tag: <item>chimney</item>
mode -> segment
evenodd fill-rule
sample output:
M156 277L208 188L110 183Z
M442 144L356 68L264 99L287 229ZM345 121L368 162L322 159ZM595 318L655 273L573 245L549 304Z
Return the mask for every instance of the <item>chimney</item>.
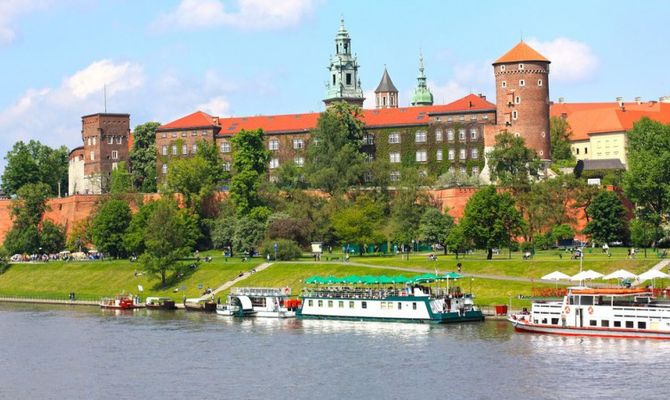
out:
M670 103L670 96L663 96L659 97L659 102L662 103Z
M213 123L215 125L219 125L219 117L212 117Z
M479 97L484 100L486 100L486 95L484 95L480 93L479 92Z
M564 97L559 97L558 99L558 103L561 104L565 103L564 102Z
M638 104L638 105L642 103L641 98L642 97L635 97L634 99L636 104Z
M623 103L623 97L616 97L616 102L617 102L619 107L623 108L624 104Z

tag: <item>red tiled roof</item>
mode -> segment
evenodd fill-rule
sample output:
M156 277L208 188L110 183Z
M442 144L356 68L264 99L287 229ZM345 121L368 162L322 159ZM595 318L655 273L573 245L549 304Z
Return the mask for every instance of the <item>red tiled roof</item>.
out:
M493 64L509 63L525 61L538 61L545 62L549 63L550 61L528 45L522 41L517 44L517 45L495 61Z
M630 130L635 122L646 116L651 119L664 123L670 123L670 104L657 102L633 103L625 103L623 108L616 102L605 102L601 103L565 103L551 104L550 115L566 118L571 130L571 141L589 140L590 135L594 134L614 132L622 132Z
M453 102L445 105L363 110L363 120L368 127L409 125L418 125L427 123L429 119L429 114L455 113L459 112L496 110L494 104L479 96L471 94ZM306 113L298 114L219 118L218 124L221 128L219 135L232 135L243 129L248 130L261 128L266 133L299 132L308 131L316 127L320 113ZM206 126L214 126L213 122L216 118L199 111L162 126L158 129L182 129Z

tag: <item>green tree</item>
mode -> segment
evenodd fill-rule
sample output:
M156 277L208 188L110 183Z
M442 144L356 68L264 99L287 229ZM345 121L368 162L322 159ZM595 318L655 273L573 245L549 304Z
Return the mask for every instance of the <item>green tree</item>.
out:
M525 146L525 142L523 138L508 132L504 132L496 135L494 149L487 155L491 174L491 180L498 181L501 185L509 187L516 192L522 190L526 190L530 181L530 177L538 177L540 169L542 165L535 152Z
M153 210L147 221L144 240L146 248L145 253L140 257L140 261L150 274L161 278L161 287L165 287L168 271L177 271L180 266L179 261L192 252L198 232L198 228L188 216L188 210L180 210L174 200L165 197L152 206Z
M418 240L420 235L419 229L421 218L425 211L429 203L429 197L425 190L429 183L427 178L421 174L417 168L413 167L406 167L401 169L401 178L396 187L396 192L391 202L391 212L390 228L392 232L392 237L394 242L407 245Z
M150 201L150 202L143 204L134 215L133 215L127 230L123 238L125 248L128 253L138 255L143 253L146 249L145 243L146 229L150 218L153 214L157 206L157 201Z
M269 254L273 260L287 261L297 259L301 257L302 253L300 246L295 241L284 239L268 239L262 243L259 252L261 256L265 256ZM275 243L277 245L276 258L275 255Z
M646 251L648 247L653 247L658 240L663 237L663 230L656 224L651 223L639 218L637 218L630 221L630 231L631 241L634 246L644 249L645 258L647 256Z
M265 224L252 217L247 216L239 219L237 221L232 242L236 251L252 254L254 250L262 241L265 236L266 228Z
M300 190L305 189L308 187L302 168L293 163L289 162L283 164L275 171L276 183L277 188L284 190Z
M627 133L628 145L627 153L628 159L628 169L624 177L624 188L626 196L636 204L638 212L648 220L656 220L664 225L670 223L670 173L670 125L665 125L645 117L635 123L632 129Z
M6 250L12 254L19 253L37 253L40 247L39 228L43 215L49 209L47 202L50 193L50 189L48 185L44 183L28 183L21 187L17 193L17 198L12 201L10 213L13 220L12 227L6 236L3 244Z
M97 250L111 257L120 257L126 254L123 239L131 220L131 211L128 205L125 201L116 199L108 199L102 203L92 217L91 235L93 244L95 245Z
M450 250L454 252L457 259L459 253L465 253L470 247L470 242L466 236L463 229L462 225L458 224L453 226L449 231L449 233L446 239L446 244Z
M233 154L233 168L234 174L231 179L230 190L231 199L236 208L238 216L243 216L249 214L253 208L264 206L259 192L259 188L265 178L270 158L270 153L265 147L263 140L263 131L261 129L253 131L242 130L231 139Z
M616 193L608 191L601 191L593 200L588 209L591 219L583 231L583 233L589 235L594 242L601 243L607 243L615 241L624 241L626 232L626 211Z
M7 233L4 240L3 246L8 253L13 254L35 254L39 252L39 231L37 226L30 225L18 228L20 227L13 226Z
M566 119L558 116L552 116L550 119L551 150L552 159L556 161L574 161L575 159L572 153L570 142L571 129Z
M487 250L487 259L492 259L494 247L510 246L514 238L522 232L523 222L520 212L516 209L512 196L508 193L497 193L495 186L488 186L479 190L471 197L466 205L463 217L460 224L466 237L470 238L476 246Z
M3 191L9 195L17 194L19 189L27 184L43 183L49 186L49 194L58 195L58 188L60 182L62 192L68 185L68 151L66 147L62 146L56 149L51 148L35 140L31 140L27 144L22 141L17 142L4 158L7 162L3 173L1 186Z
M85 219L74 223L70 231L66 244L69 251L78 252L86 250L92 242L91 231L91 223L90 219Z
M49 220L45 220L42 224L39 237L40 246L43 252L49 254L60 252L65 249L65 228Z
M223 162L219 154L219 150L215 142L203 141L197 141L197 149L196 154L206 160L209 166L209 170L212 174L212 180L215 185L220 185L225 180L230 178L229 172L223 170Z
M144 193L156 192L156 149L155 145L156 129L160 126L160 122L148 122L143 124L136 126L133 132L133 146L129 154L129 161L133 187L137 190Z
M383 205L375 202L367 196L362 195L357 197L355 202L337 211L332 217L332 223L335 234L343 244L355 244L359 245L360 254L362 254L366 244L375 244L384 241L384 236L381 230L383 219Z
M448 237L454 224L453 216L452 218L449 214L443 214L438 208L428 207L421 218L419 228L420 236L420 240L427 243L438 244L444 247L444 254L447 254L447 245Z
M365 167L365 155L361 149L363 134L362 112L360 108L341 102L328 107L320 116L315 129L312 133L312 138L307 150L307 158L305 166L305 174L312 185L330 194L341 193L353 185L362 184Z
M168 165L167 182L167 186L169 190L179 193L183 196L185 205L190 209L198 213L202 211L203 201L207 199L213 192L215 187L215 172L211 169L211 165L206 159L201 156L196 154L196 156L185 158L179 158L171 160Z
M112 171L111 175L110 192L113 194L122 194L131 192L133 188L132 185L132 175L128 171L126 167L126 163L122 161L118 163L118 164L116 169Z

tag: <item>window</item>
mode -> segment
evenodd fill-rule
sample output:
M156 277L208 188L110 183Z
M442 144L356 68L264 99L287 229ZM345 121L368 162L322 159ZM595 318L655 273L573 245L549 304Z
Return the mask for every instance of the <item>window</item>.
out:
M177 133L178 132L174 131L172 133L172 138L176 138L177 137Z
M162 174L166 174L168 169L168 168L167 164L163 164L161 168L161 170Z
M172 145L172 155L177 155L177 147L176 145Z
M363 309L366 309L367 307L367 303L366 301L362 301L361 305Z
M87 144L90 146L92 143L91 137L88 137L87 140Z
M454 141L454 131L453 129L449 129L447 132L447 140L450 141Z
M89 156L90 160L95 160L95 153L92 151L91 151Z
M373 181L373 177L372 173L368 171L364 173L364 182L368 183Z
M108 136L108 144L113 144L114 140L114 137L112 136Z
M506 81L502 81L501 83L501 87L504 88L508 87L507 86L507 85Z
M224 162L222 166L224 171L230 171L231 169L231 162L227 161L225 162Z
M644 321L638 321L638 329L646 329L646 322Z
M97 138L95 137L93 137L92 140L92 145L93 145L95 146L97 142Z
M443 133L441 129L437 129L435 132L435 141L438 142L442 142L443 140Z
M222 142L220 146L220 151L223 153L230 153L231 151L231 144L228 142Z
M512 113L512 118L513 120L517 120L518 118L518 113L515 109Z
M400 310L402 309L402 304L403 303L399 302L397 304L397 309Z
M123 137L121 136L117 136L116 139L116 143L118 144L122 144L123 140Z
M182 144L182 155L187 155L188 153L188 146L186 144Z
M114 150L111 153L111 157L113 160L117 160L118 158L118 151Z
M480 175L479 174L479 167L477 166L473 166L471 170L471 174L474 176Z
M332 300L328 300L328 304L327 302L329 308L332 308L333 306L333 302Z
M399 181L400 179L400 172L396 171L394 171L390 173L390 180L393 181Z
M304 157L295 157L294 160L295 165L299 167L303 167L304 165Z
M519 80L519 86L521 87L525 86L525 80L521 79L523 80Z
M462 129L459 129L459 140L461 141L465 141L466 139L466 132L464 128L460 128Z
M272 158L270 161L269 169L274 169L278 168L279 164L279 159L277 158Z
M464 166L460 166L459 170L461 174L466 174L466 167Z
M355 305L354 301L349 301L349 308L354 308L354 303Z
M195 130L191 132L191 136L197 136L198 132L199 131Z
M418 143L422 143L426 142L427 138L427 136L426 131L417 131L415 135L415 142Z
M311 306L309 307L313 306L313 300L309 299L311 300L308 300L308 306Z
M389 152L390 162L393 163L400 163L400 153L398 152L391 152L390 154Z
M575 148L576 155L577 155L581 154L579 152L579 148Z
M621 321L614 321L613 323L614 325L612 326L617 327L621 327Z
M559 319L557 318L552 318L551 320L551 324L554 325L558 325L559 321Z
M506 70L506 66L505 65L501 65L500 67L500 71L504 71Z
M470 136L471 140L477 140L478 136L478 130L476 128L472 128L470 131Z
M427 152L424 150L418 150L420 151L416 151L416 162L426 162L427 160Z
M318 307L322 307L323 305L323 300L318 300L318 304L317 305Z
M160 153L164 156L167 156L168 154L168 147L167 145L163 145L162 148L162 152Z
M167 136L167 132L161 132L161 136L162 138L166 138Z
M520 96L515 96L514 102L516 103L514 104L520 104L521 101Z
M442 161L443 159L443 153L442 149L438 149L436 152L436 160L438 161Z
M601 320L601 327L609 327L609 320Z
M478 157L478 150L477 148L473 148L472 150L471 148L471 158L473 159L477 159Z
M520 63L518 66L519 71L520 70L524 70L524 64Z
M338 307L340 308L344 308L344 301L338 301Z
M459 153L459 157L461 160L465 160L466 158L466 149L460 149Z
M590 320L589 323L590 326L597 326L597 321L595 320Z
M454 160L455 156L455 150L453 149L449 149L448 152L448 159L450 160Z
M542 79L538 79L537 84L538 86L542 86L543 84L543 83Z
M369 163L373 162L375 158L374 159L374 154L370 153L366 153L366 162Z
M181 133L181 137L186 137L187 135L187 131L182 131Z
M585 147L584 150L584 154L588 154L588 148Z
M293 139L293 148L296 149L303 149L304 147L304 140L302 139Z
M416 310L417 308L417 303L415 302L412 303L413 310Z
M192 154L198 153L197 152L198 145L197 144L193 144L192 147Z
M269 141L269 150L275 151L279 149L279 141L275 139L273 139Z
M400 134L398 133L390 133L389 136L388 142L391 144L400 143Z
M634 322L632 321L626 321L626 328L634 328Z
M465 116L461 115L460 117L459 115L459 121L464 121L465 120Z
M364 144L369 145L374 145L374 135L368 134L367 133L364 137Z
M352 77L351 73L347 73L346 76L346 85L351 85L352 83Z

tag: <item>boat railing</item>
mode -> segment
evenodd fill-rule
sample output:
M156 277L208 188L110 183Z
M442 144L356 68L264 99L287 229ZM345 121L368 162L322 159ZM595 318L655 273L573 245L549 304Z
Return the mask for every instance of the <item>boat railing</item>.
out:
M263 296L285 296L291 294L290 288L280 288L258 287L233 287L230 292L233 295Z
M444 298L450 295L453 297L464 297L465 295L461 293L452 293L445 290L434 290L430 292L411 290L411 288L393 288L385 289L338 287L330 288L303 288L302 295L305 297L355 299L367 298L370 299L382 299L390 297L417 296L421 296L437 298Z

